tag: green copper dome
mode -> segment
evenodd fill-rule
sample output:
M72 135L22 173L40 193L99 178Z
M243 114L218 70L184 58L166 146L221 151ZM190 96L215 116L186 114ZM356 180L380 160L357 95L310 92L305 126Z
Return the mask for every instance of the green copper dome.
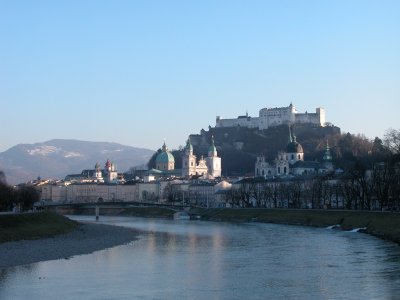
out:
M162 152L157 155L156 160L156 164L160 163L164 163L175 162L174 156L169 152L167 147L165 143L165 141L162 147Z
M169 152L161 152L161 153L157 155L156 159L156 163L164 163L175 162L174 156Z

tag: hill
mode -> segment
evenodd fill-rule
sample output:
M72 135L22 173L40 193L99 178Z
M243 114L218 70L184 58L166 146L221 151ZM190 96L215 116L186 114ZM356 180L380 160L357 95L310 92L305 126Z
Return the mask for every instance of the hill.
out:
M27 144L20 144L13 147L0 154L0 170L4 171L6 175L8 183L15 184L28 181L36 178L39 176L43 178L63 178L68 174L79 173L84 169L92 169L97 161L103 165L108 158L116 164L118 172L122 172L126 171L131 167L146 163L155 151L152 150L121 145L117 143L101 142L93 142L73 140L54 139L43 143Z
M208 131L202 129L200 134L191 134L190 139L194 149L194 153L198 158L202 156L206 157L209 148L211 144L211 139L214 135L215 144L219 155L222 159L222 172L223 176L243 175L254 173L254 166L257 155L261 154L266 156L267 161L271 161L276 158L278 152L286 149L289 138L289 130L287 125L282 125L263 130L254 129L242 127L209 127ZM298 140L302 145L305 153L305 160L318 160L322 158L326 145L326 141L329 140L330 145L336 145L337 141L340 136L340 128L333 126L322 127L311 124L299 124L291 127ZM181 168L182 149L172 151L175 158L175 168ZM149 167L155 167L155 155L149 160Z

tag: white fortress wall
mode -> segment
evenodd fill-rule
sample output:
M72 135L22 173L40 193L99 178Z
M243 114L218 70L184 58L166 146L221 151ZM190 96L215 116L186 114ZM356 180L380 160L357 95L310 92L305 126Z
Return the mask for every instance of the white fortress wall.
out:
M216 127L235 127L237 126L250 128L254 128L258 127L258 118L246 117L240 117L233 119L222 119L218 116L216 120Z
M325 122L325 112L323 108L317 108L316 111L316 113L307 113L307 112L303 114L296 114L295 121L294 123L303 124L314 124L322 126L324 126Z
M274 108L264 108L260 110L259 115L259 129L266 129L270 127L277 126L283 124L289 124L295 122L295 115L297 112L294 106L288 106L290 107Z
M307 113L303 114L300 114L296 115L295 123L301 124L308 123L319 124L319 117L317 114L313 113Z
M261 130L284 124L316 124L321 126L325 126L325 111L322 107L316 108L316 113L298 113L294 105L290 104L288 107L270 108L262 108L259 112L259 118L252 118L248 116L240 116L235 119L222 119L218 116L216 120L216 127L235 127L237 126L251 128L258 128Z

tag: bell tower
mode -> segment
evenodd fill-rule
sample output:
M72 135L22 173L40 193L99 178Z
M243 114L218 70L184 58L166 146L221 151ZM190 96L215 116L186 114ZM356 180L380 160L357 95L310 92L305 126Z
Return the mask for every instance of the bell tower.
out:
M214 141L214 137L212 136L211 146L210 147L208 151L208 157L206 158L206 162L208 169L208 174L212 176L213 177L221 177L221 158L217 156L217 152Z
M196 174L196 157L193 153L193 147L190 141L190 137L189 137L186 144L185 149L185 153L182 157L182 176L184 177L188 177Z

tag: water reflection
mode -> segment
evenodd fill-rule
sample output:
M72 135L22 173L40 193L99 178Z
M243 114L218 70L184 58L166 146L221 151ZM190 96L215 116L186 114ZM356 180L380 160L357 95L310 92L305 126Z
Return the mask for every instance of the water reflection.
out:
M129 244L69 259L44 262L22 267L3 269L0 274L0 299L52 299L57 298L72 299L212 299L395 299L400 293L400 246L358 233L351 233L312 228L266 224L233 224L206 222L186 222L132 218L103 217L101 222L137 228L145 231L140 239Z

